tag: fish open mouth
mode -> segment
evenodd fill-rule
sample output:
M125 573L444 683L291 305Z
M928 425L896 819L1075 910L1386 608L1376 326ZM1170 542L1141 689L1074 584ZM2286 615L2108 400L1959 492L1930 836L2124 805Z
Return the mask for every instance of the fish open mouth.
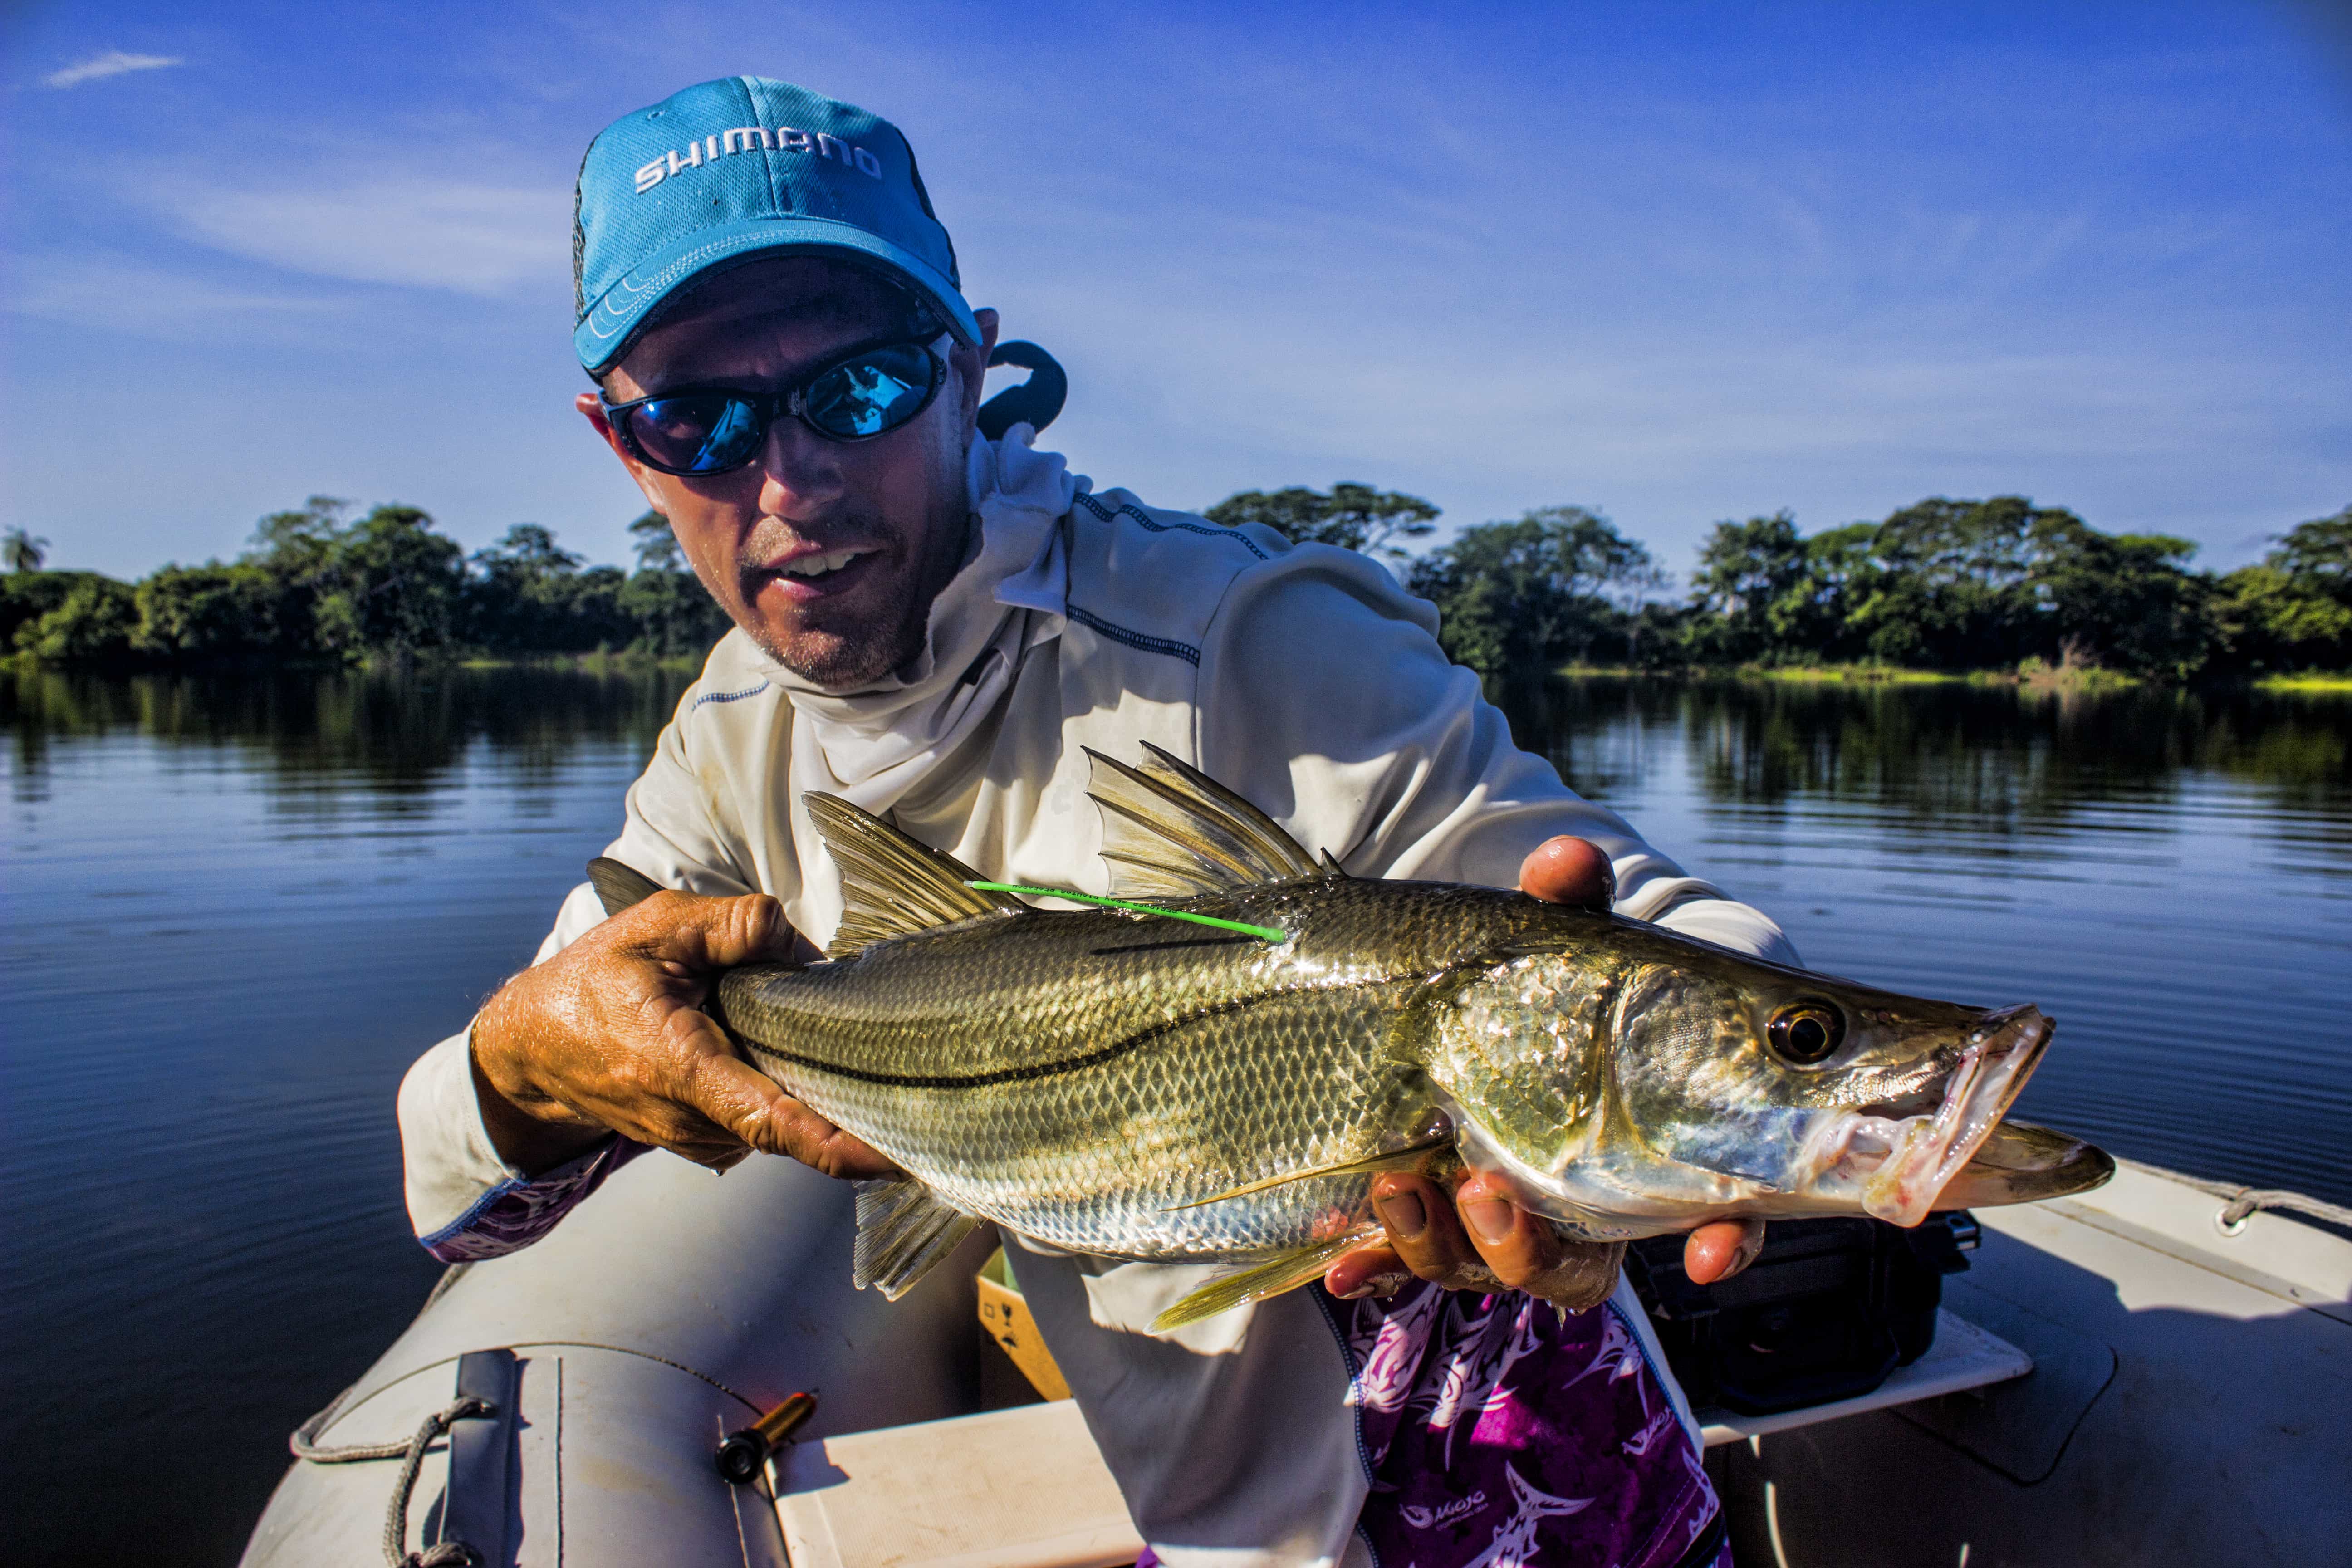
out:
M1822 1154L1822 1184L1846 1188L1856 1193L1865 1212L1894 1224L1915 1226L1925 1218L1940 1193L1991 1132L2029 1078L2053 1035L2053 1022L2031 1005L1989 1013L1970 1034L1933 1110L1896 1117L1858 1112L1841 1120Z

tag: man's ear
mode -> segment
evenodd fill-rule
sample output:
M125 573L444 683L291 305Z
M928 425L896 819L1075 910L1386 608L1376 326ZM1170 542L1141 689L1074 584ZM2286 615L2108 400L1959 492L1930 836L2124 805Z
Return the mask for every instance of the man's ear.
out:
M956 345L950 355L961 380L961 417L967 431L975 427L989 356L999 338L1000 321L997 311L984 307L972 312L982 338L976 346Z
M652 509L667 516L669 509L666 499L656 489L650 471L635 460L616 436L605 413L602 398L595 393L583 392L575 396L575 407L587 420L623 465Z

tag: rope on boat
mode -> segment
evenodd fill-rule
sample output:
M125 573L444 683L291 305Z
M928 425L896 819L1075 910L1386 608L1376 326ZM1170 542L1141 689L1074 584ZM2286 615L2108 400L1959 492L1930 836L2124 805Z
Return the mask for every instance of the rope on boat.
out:
M2217 1222L2226 1233L2234 1234L2255 1211L2285 1210L2305 1214L2339 1226L2352 1227L2352 1209L2335 1205L2288 1190L2240 1189L2218 1215Z
M352 1390L348 1389L289 1436L289 1446L295 1458L313 1463L332 1464L399 1458L404 1461L388 1509L382 1542L388 1568L478 1568L480 1556L466 1542L450 1538L415 1553L403 1551L409 1504L425 1450L458 1420L492 1414L495 1408L489 1401L468 1394L427 1416L409 1440L323 1447L315 1440L333 1418Z
M2352 1231L2352 1210L2301 1193L2282 1189L2255 1189L2204 1178L2137 1161L2119 1158L2116 1163L2141 1170L2225 1200L2222 1207L2215 1213L2213 1223L2227 1237L2240 1234L2247 1221L2255 1212L2275 1210L2300 1214Z

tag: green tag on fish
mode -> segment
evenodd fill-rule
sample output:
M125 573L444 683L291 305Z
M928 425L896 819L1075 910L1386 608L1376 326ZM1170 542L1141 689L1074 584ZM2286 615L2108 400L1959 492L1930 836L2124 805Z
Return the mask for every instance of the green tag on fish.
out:
M971 879L963 885L979 891L1003 892L1026 897L1055 898L1152 916L1166 918L1246 934L1265 941L1277 942L1288 940L1289 933L1278 929L1075 891Z

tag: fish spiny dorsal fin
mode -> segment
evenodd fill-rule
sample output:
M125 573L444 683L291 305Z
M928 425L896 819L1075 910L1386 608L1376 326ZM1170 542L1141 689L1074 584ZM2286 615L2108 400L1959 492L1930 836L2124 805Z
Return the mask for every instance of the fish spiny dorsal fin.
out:
M828 958L845 958L874 942L996 912L1021 912L1027 907L1010 895L979 891L965 884L982 879L954 858L919 843L898 828L835 795L811 791L803 798L841 874L844 902L842 921L826 951Z
M587 875L608 917L616 914L660 890L660 885L628 865L612 858L600 856L591 861L586 868Z
M1157 747L1145 743L1145 763L1134 769L1088 749L1092 768L1089 795L1100 810L1104 834L1102 858L1109 866L1113 892L1122 897L1174 898L1330 874L1274 821L1244 798Z

